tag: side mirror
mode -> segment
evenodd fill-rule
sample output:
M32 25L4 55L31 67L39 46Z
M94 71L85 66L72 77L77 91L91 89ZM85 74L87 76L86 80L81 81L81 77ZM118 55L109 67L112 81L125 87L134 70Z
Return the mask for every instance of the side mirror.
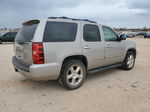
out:
M119 36L119 40L121 41L122 40L126 40L126 35L122 34Z

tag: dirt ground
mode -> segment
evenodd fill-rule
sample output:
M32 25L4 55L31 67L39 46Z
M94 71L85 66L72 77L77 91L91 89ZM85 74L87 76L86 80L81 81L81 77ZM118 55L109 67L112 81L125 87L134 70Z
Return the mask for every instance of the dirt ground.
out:
M83 86L77 90L71 91L66 90L59 85L57 81L38 82L27 79L18 73L15 72L12 66L11 61L11 57L14 55L13 50L13 44L6 44L0 45L0 112L60 112L119 112L150 112L150 39L142 39L138 38L136 39L129 39L137 42L137 48L138 52L134 69L130 71L124 71L120 69L115 69L109 70L102 72L96 74L88 75L85 82Z

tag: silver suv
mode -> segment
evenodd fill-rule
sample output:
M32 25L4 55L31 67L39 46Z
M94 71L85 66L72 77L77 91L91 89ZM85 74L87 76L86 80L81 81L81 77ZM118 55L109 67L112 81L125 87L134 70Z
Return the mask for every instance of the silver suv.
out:
M134 66L136 55L136 45L134 42L127 40L122 36L118 36L116 32L111 28L107 26L99 24L93 21L81 19L76 19L64 17L48 17L50 18L39 20L31 20L23 23L23 26L17 34L14 44L15 50L15 55L12 59L13 64L16 72L18 72L27 77L31 79L38 80L56 80L58 79L61 84L67 89L75 89L80 87L83 83L85 79L87 73L93 73L98 71L105 70L116 67L120 67L126 70L131 70Z

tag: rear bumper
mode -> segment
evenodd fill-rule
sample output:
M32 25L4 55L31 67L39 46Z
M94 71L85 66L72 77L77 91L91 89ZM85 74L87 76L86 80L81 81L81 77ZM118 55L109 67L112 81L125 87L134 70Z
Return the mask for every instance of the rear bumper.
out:
M34 80L54 80L58 79L60 72L60 67L57 63L53 63L39 64L33 64L29 66L25 65L24 65L21 63L17 61L16 57L13 57L12 60L13 65L16 71L20 73L26 77L27 77Z

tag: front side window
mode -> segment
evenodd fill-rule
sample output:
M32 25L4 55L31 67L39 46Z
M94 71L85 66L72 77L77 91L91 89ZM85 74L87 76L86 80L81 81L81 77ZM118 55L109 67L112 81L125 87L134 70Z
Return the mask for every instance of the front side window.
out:
M46 25L44 33L43 41L46 42L67 42L74 41L76 37L77 29L77 24L75 23L57 22L47 22Z
M86 24L85 26L84 24L83 36L85 41L91 42L100 41L101 41L99 29L97 25Z
M118 40L118 36L117 35L111 28L103 26L104 27L102 27L105 40L106 41L117 41Z

